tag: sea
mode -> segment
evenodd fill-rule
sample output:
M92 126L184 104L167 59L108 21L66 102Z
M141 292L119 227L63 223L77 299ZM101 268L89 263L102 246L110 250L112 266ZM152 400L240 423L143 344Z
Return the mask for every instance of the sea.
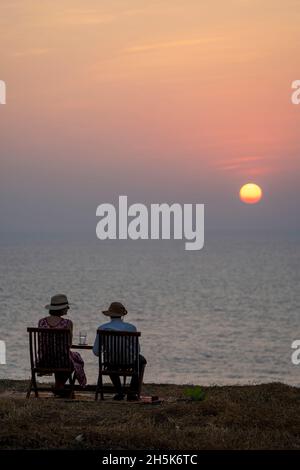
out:
M30 238L4 237L0 243L0 339L6 343L6 364L0 365L0 379L28 379L30 372L27 326L37 326L38 320L48 314L44 307L55 293L66 293L72 305L68 315L74 325L73 343L78 343L79 332L87 332L87 343L93 344L98 326L107 321L102 312L113 301L121 301L128 310L126 321L134 324L141 333L141 350L147 361L145 379L146 383L166 383L212 385L281 382L300 386L300 366L292 363L292 342L300 338L300 233L252 233L241 231L231 233L217 231L206 235L204 248L199 251L186 251L182 241L106 241L50 237ZM97 376L97 359L90 350L82 352L88 383L95 383Z

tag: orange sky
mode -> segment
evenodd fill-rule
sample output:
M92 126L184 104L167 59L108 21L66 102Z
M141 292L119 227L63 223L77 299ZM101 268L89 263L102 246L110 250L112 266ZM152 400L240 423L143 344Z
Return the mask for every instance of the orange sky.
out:
M293 225L293 213L300 200L296 182L300 172L299 155L300 106L291 105L291 82L300 77L300 2L295 0L256 0L162 1L124 0L104 2L97 0L45 0L41 2L26 0L0 0L0 78L7 84L7 104L0 108L1 203L7 225L14 227L16 216L22 220L19 202L25 205L26 219L37 228L47 222L36 201L61 218L74 211L74 225L79 222L75 213L78 207L94 215L94 209L100 203L122 193L146 202L153 199L204 202L210 205L213 225L222 225L227 215L233 225L242 226L248 218L237 197L239 186L253 180L264 187L264 201L255 215L258 225L275 225L277 207L286 214L286 223Z

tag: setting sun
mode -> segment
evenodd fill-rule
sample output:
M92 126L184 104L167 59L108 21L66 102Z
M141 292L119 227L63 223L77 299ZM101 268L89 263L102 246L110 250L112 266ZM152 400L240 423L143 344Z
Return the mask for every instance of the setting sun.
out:
M261 200L262 196L262 189L256 184L252 183L249 183L242 186L239 193L241 201L247 204L255 204L259 202Z

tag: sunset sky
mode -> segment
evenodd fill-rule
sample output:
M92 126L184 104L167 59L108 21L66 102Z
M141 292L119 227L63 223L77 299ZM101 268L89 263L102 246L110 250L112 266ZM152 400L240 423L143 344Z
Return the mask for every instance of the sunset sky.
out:
M97 206L101 203L116 201L119 194L127 194L131 202L197 202L206 204L206 223L209 228L234 228L299 229L300 124L300 107L291 103L291 82L300 78L300 2L296 0L180 0L112 0L108 1L92 0L0 0L0 78L7 84L7 104L0 106L0 197L1 231L95 231ZM243 204L239 198L239 188L246 182L257 182L263 189L264 197L260 203L252 206Z

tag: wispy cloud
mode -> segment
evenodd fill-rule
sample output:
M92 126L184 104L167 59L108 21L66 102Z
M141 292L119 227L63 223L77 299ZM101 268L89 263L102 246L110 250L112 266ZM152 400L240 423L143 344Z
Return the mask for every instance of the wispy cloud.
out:
M15 51L17 52L13 53L13 57L18 57L37 56L41 56L47 54L47 53L52 50L49 48L32 48L21 51Z
M163 49L181 47L190 46L194 46L218 41L222 38L196 38L194 39L184 39L172 41L164 42L159 42L150 44L146 44L133 46L126 48L126 52L133 53L145 52L150 51Z
M218 165L218 169L225 171L239 170L250 169L254 169L257 165L259 163L266 160L266 158L265 157L255 156L250 156L248 157L243 157L227 160Z

